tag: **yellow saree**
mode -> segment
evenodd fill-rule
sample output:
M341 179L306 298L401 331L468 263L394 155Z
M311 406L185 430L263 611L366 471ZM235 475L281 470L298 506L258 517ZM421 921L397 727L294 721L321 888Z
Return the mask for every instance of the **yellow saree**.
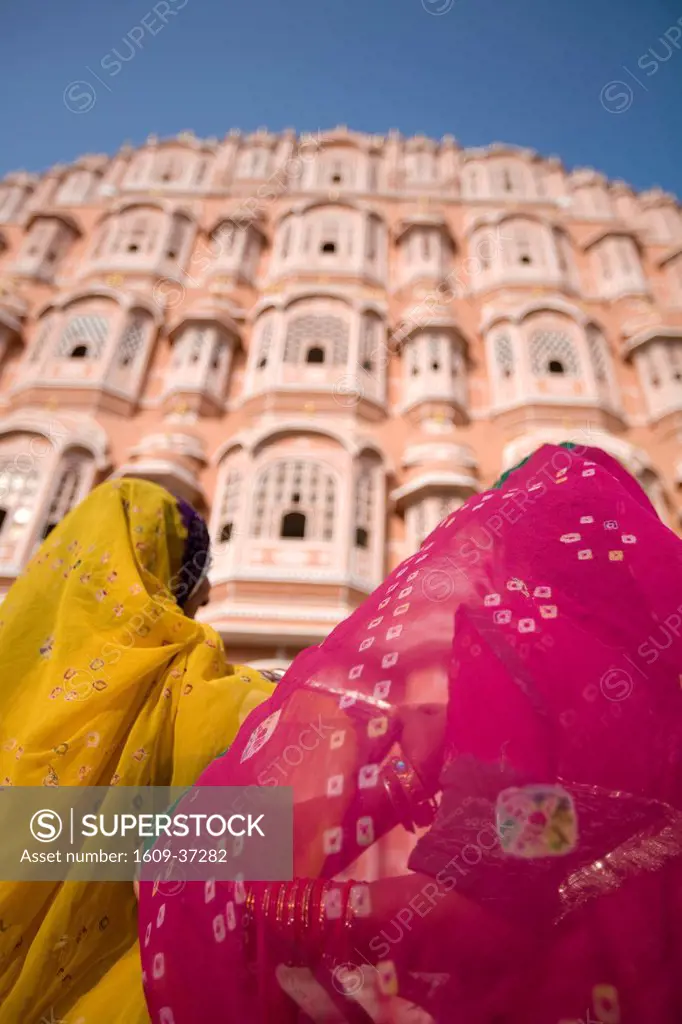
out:
M220 636L211 628L187 618L174 596L187 589L188 526L175 499L163 489L145 481L125 480L102 484L51 533L0 606L0 786L188 785L231 743L246 715L272 692L272 685L253 669L228 665ZM147 1020L137 946L136 905L132 883L12 883L0 881L0 1023L136 1024Z

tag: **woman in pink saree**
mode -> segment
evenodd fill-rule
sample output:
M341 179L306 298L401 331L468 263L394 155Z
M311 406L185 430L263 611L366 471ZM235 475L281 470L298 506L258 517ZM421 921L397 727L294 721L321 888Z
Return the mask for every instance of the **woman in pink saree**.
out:
M193 882L171 897L146 881L140 891L140 938L146 994L153 1024L354 1022L398 1024L680 1024L682 1013L682 542L663 525L635 481L603 451L568 446L542 448L499 482L442 522L421 548L319 647L301 654L269 700L250 715L232 748L205 771L199 785L291 785L294 796L295 880L281 883ZM314 725L315 743L301 740Z

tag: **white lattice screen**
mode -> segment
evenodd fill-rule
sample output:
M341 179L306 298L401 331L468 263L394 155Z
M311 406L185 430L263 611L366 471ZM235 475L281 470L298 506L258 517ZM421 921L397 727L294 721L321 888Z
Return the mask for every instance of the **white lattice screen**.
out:
M228 472L224 485L218 523L217 543L225 544L234 539L239 507L239 501L242 485L242 472L236 469L232 469Z
M59 341L57 351L58 356L70 356L74 350L81 346L85 347L87 357L96 359L100 357L108 337L109 327L109 321L105 316L92 314L72 316L66 324Z
M345 365L348 358L348 344L349 330L348 325L340 316L309 314L294 318L289 322L285 339L284 362L297 364L305 361L312 348L320 349L324 354L324 359L316 360L339 365Z
M331 541L334 535L335 485L333 474L323 465L314 461L286 461L282 460L268 466L260 473L256 483L250 533L255 537L273 539L283 536L284 518L294 512L303 516L302 539L318 541Z
M81 485L84 466L84 458L77 456L70 457L60 466L41 535L44 540L50 533L76 504Z
M119 345L118 354L118 364L123 367L130 365L135 359L142 348L144 340L147 318L140 316L136 316L126 325Z
M512 342L508 335L500 335L495 340L494 346L495 360L500 376L506 378L512 376L514 372L514 356Z
M580 371L578 357L573 343L570 337L562 331L542 330L534 333L530 340L530 357L532 373L537 376L543 376L552 373L562 373L572 376L578 376Z

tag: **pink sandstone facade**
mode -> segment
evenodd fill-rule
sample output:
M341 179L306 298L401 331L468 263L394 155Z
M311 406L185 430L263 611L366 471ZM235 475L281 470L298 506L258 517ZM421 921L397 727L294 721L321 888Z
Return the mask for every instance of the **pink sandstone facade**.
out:
M224 140L199 140L190 133L106 157L89 156L41 175L13 174L0 183L0 591L4 592L49 529L98 482L114 474L137 474L160 482L206 511L214 540L213 595L206 617L221 631L234 658L269 667L285 666L299 649L318 642L402 559L416 550L435 523L544 441L568 439L603 445L637 476L672 529L680 527L682 469L682 214L675 198L656 190L639 194L590 170L567 171L559 160L510 146L462 149L455 140L363 135L341 128L311 137L230 132Z

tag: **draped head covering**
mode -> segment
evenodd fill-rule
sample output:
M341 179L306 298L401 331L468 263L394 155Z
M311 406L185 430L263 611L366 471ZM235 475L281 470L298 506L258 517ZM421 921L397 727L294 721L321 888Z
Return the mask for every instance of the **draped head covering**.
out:
M228 664L221 637L210 626L190 620L181 609L209 568L209 536L205 523L193 509L151 482L126 478L99 486L49 534L0 607L0 786L185 785L192 783L210 760L230 745L247 713L272 692L272 685L253 670ZM109 1005L98 1005L96 982L135 941L135 904L132 884L0 883L0 1024L37 1021L47 1012L60 1019L85 992L94 997L82 1024L116 1020ZM145 1018L138 971L132 971L133 1002Z
M205 770L198 784L291 786L294 800L294 880L262 884L249 879L248 862L237 882L211 878L170 898L143 880L139 918L146 992L153 1024L192 1024L196 1021L374 1024L574 1024L676 1024L682 1017L682 542L663 524L636 483L614 459L595 449L545 446L489 492L475 495L450 516L318 647L297 657L269 701L256 710L230 749ZM437 786L441 800L430 821L421 812Z

